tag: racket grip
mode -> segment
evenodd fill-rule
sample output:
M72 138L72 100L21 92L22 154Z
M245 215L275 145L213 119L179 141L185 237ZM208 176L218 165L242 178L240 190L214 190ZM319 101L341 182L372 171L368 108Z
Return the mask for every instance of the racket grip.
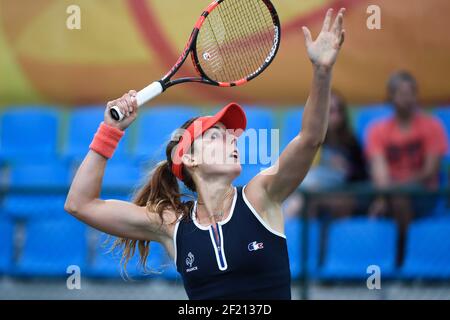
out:
M159 81L155 81L143 89L138 92L136 98L138 107L142 106L144 104L149 101L163 92L163 88L160 82ZM120 109L116 106L111 106L110 111L111 116L114 120L119 121L119 122L123 120L124 116L120 111Z

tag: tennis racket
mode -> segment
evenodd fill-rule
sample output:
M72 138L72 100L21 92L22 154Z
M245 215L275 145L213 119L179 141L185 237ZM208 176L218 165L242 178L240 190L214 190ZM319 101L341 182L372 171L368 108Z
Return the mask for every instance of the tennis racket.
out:
M170 87L184 82L196 82L215 86L228 87L243 85L263 72L271 63L277 54L280 43L280 22L274 6L269 0L215 0L206 8L197 21L185 48L178 60L169 72L160 80L152 83L137 93L137 105L141 106ZM190 54L197 76L193 77L184 77L171 80L186 60ZM117 121L121 121L124 117L117 106L110 107L111 117Z

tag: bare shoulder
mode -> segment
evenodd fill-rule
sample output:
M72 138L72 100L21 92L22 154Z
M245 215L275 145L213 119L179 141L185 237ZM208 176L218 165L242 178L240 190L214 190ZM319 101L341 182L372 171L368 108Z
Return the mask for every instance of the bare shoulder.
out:
M265 216L268 207L274 205L268 196L266 191L259 182L260 179L258 175L251 179L248 183L243 189L243 196L253 207L261 216Z
M254 214L256 214L269 226L277 232L284 233L284 221L282 212L281 203L275 201L270 198L262 183L259 183L260 175L257 175L247 184L243 190L243 196L250 205L254 210Z

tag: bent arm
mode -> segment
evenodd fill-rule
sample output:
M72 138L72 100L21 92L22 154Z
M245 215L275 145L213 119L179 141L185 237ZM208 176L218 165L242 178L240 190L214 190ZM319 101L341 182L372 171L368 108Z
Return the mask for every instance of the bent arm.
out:
M418 175L414 176L411 182L414 182L426 184L427 183L438 175L441 163L441 155L427 154L425 160L425 162L422 168L417 174Z
M78 219L95 228L102 231L115 236L139 240L151 240L160 241L164 237L166 233L162 226L162 220L159 214L150 212L149 213L146 207L141 207L132 203L118 200L104 200L100 199L101 187L105 169L107 162L107 158L90 149L77 171L70 187L65 204L64 209L73 215ZM136 118L137 108L135 99L131 99L133 94L124 95L121 99L109 102L109 105L118 105L123 113L128 116L124 121L120 122L119 129L124 130ZM114 124L107 107L105 114L105 123L112 125Z
M391 184L391 179L389 173L388 164L383 154L379 154L373 156L370 161L370 170L371 178L374 183L376 187L381 189L389 187Z
M372 180L377 188L384 189L382 188L395 187L400 186L405 184L405 182L400 183L393 181L390 176L388 166L385 157L382 155L376 155L370 160L371 174ZM437 155L427 155L423 167L419 171L412 175L408 181L408 183L412 183L427 184L431 180L436 177L439 171L440 165L441 157Z
M101 186L106 165L107 159L93 151L91 149L78 169L72 183L66 199L65 210L78 219L95 228L101 231L115 236L140 240L153 240L158 241L166 234L161 227L162 223L159 214L148 212L147 208L138 206L132 203L118 200L104 200L100 199Z

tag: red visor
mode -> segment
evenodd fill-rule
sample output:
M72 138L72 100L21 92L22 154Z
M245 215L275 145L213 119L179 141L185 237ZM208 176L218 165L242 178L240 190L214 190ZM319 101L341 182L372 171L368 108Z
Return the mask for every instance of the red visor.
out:
M182 167L183 165L181 160L183 155L187 152L195 139L200 136L207 130L219 122L223 123L227 129L236 130L236 134L239 135L246 129L246 118L245 113L241 106L236 103L230 103L214 115L201 117L194 121L184 132L178 144L175 148L172 161L172 172L178 179L183 180L182 171Z

